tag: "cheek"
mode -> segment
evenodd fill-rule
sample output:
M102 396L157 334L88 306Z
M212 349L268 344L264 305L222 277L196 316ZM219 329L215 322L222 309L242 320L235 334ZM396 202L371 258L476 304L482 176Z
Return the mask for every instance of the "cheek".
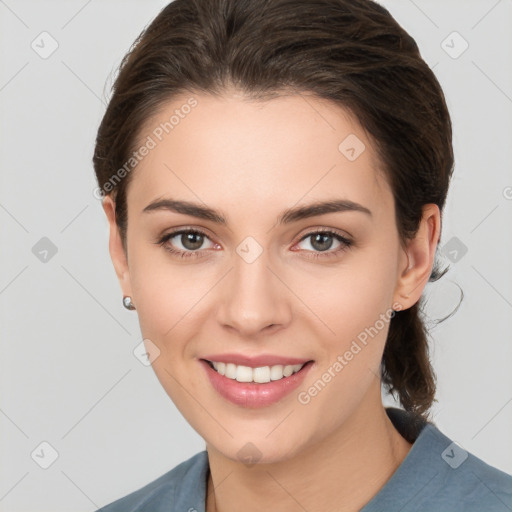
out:
M213 287L217 278L209 266L201 263L195 264L184 264L172 259L163 248L154 248L134 247L130 257L130 280L142 335L151 340L162 350L166 351L170 360L176 360L187 356L186 350L191 350L187 343L200 329L202 321L198 316L203 314L203 309L208 301L204 300Z
M142 332L144 337L155 338L161 343L162 333L171 329L178 319L180 301L184 299L183 294L187 292L180 283L184 279L177 270L173 270L171 265L166 265L164 251L161 247L144 247L145 242L141 241L138 247L134 245L129 254L130 280Z
M297 392L297 401L306 413L308 418L323 418L318 426L316 435L320 437L338 426L346 420L371 389L375 396L380 396L380 365L391 318L391 309L388 305L389 292L389 278L381 267L366 267L365 271L354 272L332 280L328 290L318 296L317 310L322 312L322 320L333 331L318 337L318 352L321 357L315 370Z
M339 271L332 271L326 275L322 286L318 287L317 277L308 278L308 286L303 287L303 297L308 297L307 290L310 289L308 303L329 328L335 336L346 341L356 336L362 330L372 325L388 310L391 305L395 282L393 256L381 253L380 258L378 250L364 252L355 253L347 263L340 266ZM310 290L316 290L313 294Z
M159 344L165 345L169 349L168 340L177 340L176 333L182 331L187 322L187 317L193 317L192 305L197 301L201 286L192 282L196 279L175 270L173 271L155 266L151 268L145 266L131 275L133 291L138 303L137 310L142 333L146 337L155 338Z
M379 374L379 369L391 318L391 309L396 263L392 247L382 247L377 244L352 254L350 260L337 271L326 274L326 284L309 296L314 298L314 303L311 307L318 315L323 324L329 328L323 330L326 334L318 337L320 351L323 357L316 377L330 382L325 386L337 391L323 393L323 399L335 400L341 406L350 402L350 396L354 398L362 393ZM315 279L309 279L309 290L314 284ZM322 379L324 372L330 372ZM303 288L304 295L307 288Z
M166 262L164 257L145 254L135 251L131 259L130 277L133 293L136 298L138 320L143 338L151 340L159 349L159 355L152 363L152 368L165 391L181 412L187 417L189 410L194 410L189 393L195 396L199 393L196 380L190 378L190 371L197 371L196 363L193 359L194 340L201 324L197 316L201 310L201 297L205 295L208 289L208 282L205 277L187 267ZM188 392L182 391L185 385Z

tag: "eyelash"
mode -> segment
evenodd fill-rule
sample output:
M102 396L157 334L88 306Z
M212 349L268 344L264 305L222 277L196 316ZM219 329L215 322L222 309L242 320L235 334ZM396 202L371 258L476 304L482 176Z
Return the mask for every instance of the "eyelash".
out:
M339 248L333 251L305 251L311 254L308 257L313 259L334 257L350 248L353 244L353 242L334 231L327 229L318 229L304 235L298 242L299 243L312 236L318 234L325 234L333 237L342 244ZM198 234L203 236L209 238L207 234L197 229L182 229L166 234L155 243L163 248L167 251L174 255L182 258L193 257L203 257L201 254L202 251L183 251L174 249L165 243L176 235L187 234Z

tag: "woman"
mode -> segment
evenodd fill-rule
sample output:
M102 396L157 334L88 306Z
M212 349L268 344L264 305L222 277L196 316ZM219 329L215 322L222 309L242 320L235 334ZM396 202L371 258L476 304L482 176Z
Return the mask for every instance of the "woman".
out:
M420 316L420 301L425 284L442 276L434 262L441 231L441 217L453 168L450 118L440 85L420 55L416 44L383 7L369 0L176 0L162 10L125 57L97 137L94 159L98 188L110 226L110 251L127 309L137 311L148 357L162 386L191 426L205 439L206 448L148 485L101 509L106 512L193 510L229 512L274 509L282 511L472 510L503 511L512 509L512 477L490 466L452 442L428 418L435 394L435 377L429 360L427 332ZM398 398L404 409L383 407L381 385Z

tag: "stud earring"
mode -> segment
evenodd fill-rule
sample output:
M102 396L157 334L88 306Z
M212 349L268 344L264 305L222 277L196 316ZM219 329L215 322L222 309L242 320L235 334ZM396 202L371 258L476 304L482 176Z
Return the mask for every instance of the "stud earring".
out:
M123 299L123 304L126 309L130 310L134 310L136 309L132 301L132 298L128 296L124 296Z

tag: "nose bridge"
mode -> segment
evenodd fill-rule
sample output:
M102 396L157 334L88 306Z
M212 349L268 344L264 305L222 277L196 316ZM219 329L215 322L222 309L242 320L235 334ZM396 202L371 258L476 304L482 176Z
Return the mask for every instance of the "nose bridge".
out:
M232 326L242 334L247 336L258 332L272 325L283 325L289 321L289 311L285 291L282 284L270 269L272 265L269 256L268 250L264 249L253 237L247 237L237 247L233 259L233 269L230 275L221 307L219 320L222 324Z

